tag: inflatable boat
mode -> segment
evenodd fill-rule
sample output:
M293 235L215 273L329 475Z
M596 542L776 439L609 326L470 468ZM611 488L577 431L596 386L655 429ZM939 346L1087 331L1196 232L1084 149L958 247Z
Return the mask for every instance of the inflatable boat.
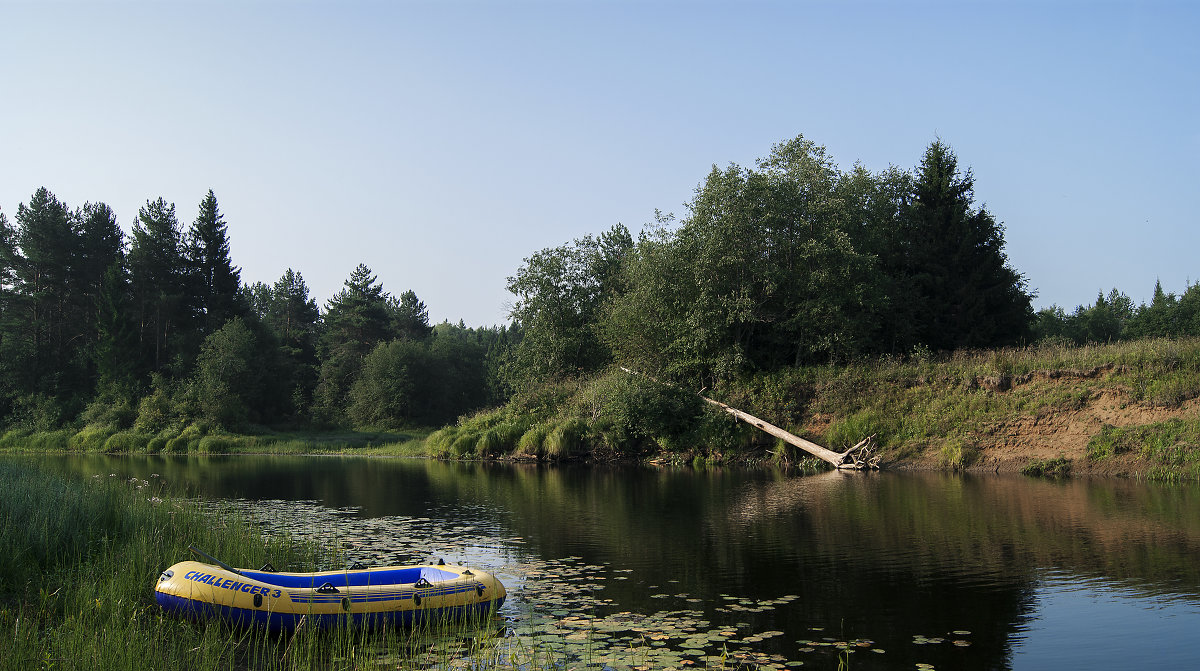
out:
M502 605L507 594L502 583L488 572L446 564L384 567L308 573L275 572L268 566L259 570L235 569L210 557L216 564L182 561L162 572L155 587L156 601L166 612L194 618L221 617L238 624L264 626L273 631L296 629L303 622L305 627L330 627L341 623L373 627L451 622L488 616Z

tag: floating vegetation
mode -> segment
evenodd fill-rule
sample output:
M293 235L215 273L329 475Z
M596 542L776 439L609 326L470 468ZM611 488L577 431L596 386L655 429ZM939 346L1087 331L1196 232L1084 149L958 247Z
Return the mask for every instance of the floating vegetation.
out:
M265 533L315 541L336 551L330 556L347 566L421 563L439 560L476 566L495 573L510 593L491 632L471 632L472 640L441 640L429 650L405 661L405 666L434 666L455 658L465 668L485 659L507 668L572 668L579 664L598 671L637 671L700 668L783 670L804 666L806 656L817 655L828 661L860 652L887 653L870 638L828 637L824 626L807 627L812 638L797 640L798 648L779 644L786 632L772 629L757 631L752 621L760 614L787 607L801 598L793 593L766 600L725 593L705 598L676 588L678 579L638 587L645 598L658 605L639 611L624 609L605 595L606 582L638 579L630 569L586 562L583 557L542 558L525 538L507 535L488 510L465 511L472 519L450 524L441 519L402 516L366 517L356 508L329 509L315 501L228 501L203 504L220 507L234 506ZM913 646L969 646L969 631L958 630L935 636L913 635ZM395 666L397 661L381 652L377 663ZM790 657L777 652L790 647ZM342 566L318 566L328 571Z

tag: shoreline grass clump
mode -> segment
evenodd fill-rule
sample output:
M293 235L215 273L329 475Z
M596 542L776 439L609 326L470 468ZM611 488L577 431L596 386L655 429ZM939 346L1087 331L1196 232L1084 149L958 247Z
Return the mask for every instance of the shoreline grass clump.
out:
M1021 469L1021 473L1026 476L1056 479L1068 477L1072 469L1072 460L1062 456L1051 459L1035 459Z

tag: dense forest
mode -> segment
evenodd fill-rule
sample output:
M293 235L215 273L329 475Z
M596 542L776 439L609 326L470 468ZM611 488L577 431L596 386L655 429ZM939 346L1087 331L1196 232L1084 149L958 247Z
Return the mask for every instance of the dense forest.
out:
M363 264L352 270L341 291L319 307L298 271L289 268L274 284L244 284L231 258L225 218L212 191L204 196L190 225L180 222L174 205L158 197L140 209L127 236L103 202L72 208L41 187L9 219L0 211L0 427L23 431L92 427L153 437L199 424L205 430L252 432L264 426L305 428L439 426L479 409L511 403L529 408L541 391L567 380L596 379L621 364L694 389L713 388L780 370L880 356L1011 346L1048 338L1079 343L1153 336L1200 335L1200 284L1177 297L1157 287L1152 304L1137 306L1117 290L1069 313L1056 306L1034 313L1027 279L1011 266L1004 252L1003 225L975 201L973 176L941 140L931 143L916 167L872 173L860 165L841 171L822 148L799 136L776 146L752 167L716 165L697 187L683 217L661 214L635 239L624 225L531 254L507 281L514 298L510 325L482 328L430 323L426 306L411 290L394 295Z

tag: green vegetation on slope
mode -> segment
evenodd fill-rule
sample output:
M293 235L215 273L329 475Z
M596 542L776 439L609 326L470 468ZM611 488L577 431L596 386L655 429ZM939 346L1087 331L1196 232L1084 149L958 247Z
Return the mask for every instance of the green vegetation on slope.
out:
M872 435L889 463L920 462L949 469L969 468L1005 439L1007 429L1082 410L1100 398L1113 397L1130 409L1180 414L1167 423L1101 431L1088 451L1093 466L1108 456L1136 451L1141 460L1132 470L1151 477L1197 477L1200 460L1200 415L1182 409L1200 394L1200 340L1147 340L1083 348L1054 343L1030 348L860 360L847 365L802 367L742 378L705 393L836 450ZM430 435L425 445L432 456L447 458L655 458L726 460L762 459L795 460L804 455L704 404L696 394L613 369L588 379L550 385L522 393L499 409L473 415Z

